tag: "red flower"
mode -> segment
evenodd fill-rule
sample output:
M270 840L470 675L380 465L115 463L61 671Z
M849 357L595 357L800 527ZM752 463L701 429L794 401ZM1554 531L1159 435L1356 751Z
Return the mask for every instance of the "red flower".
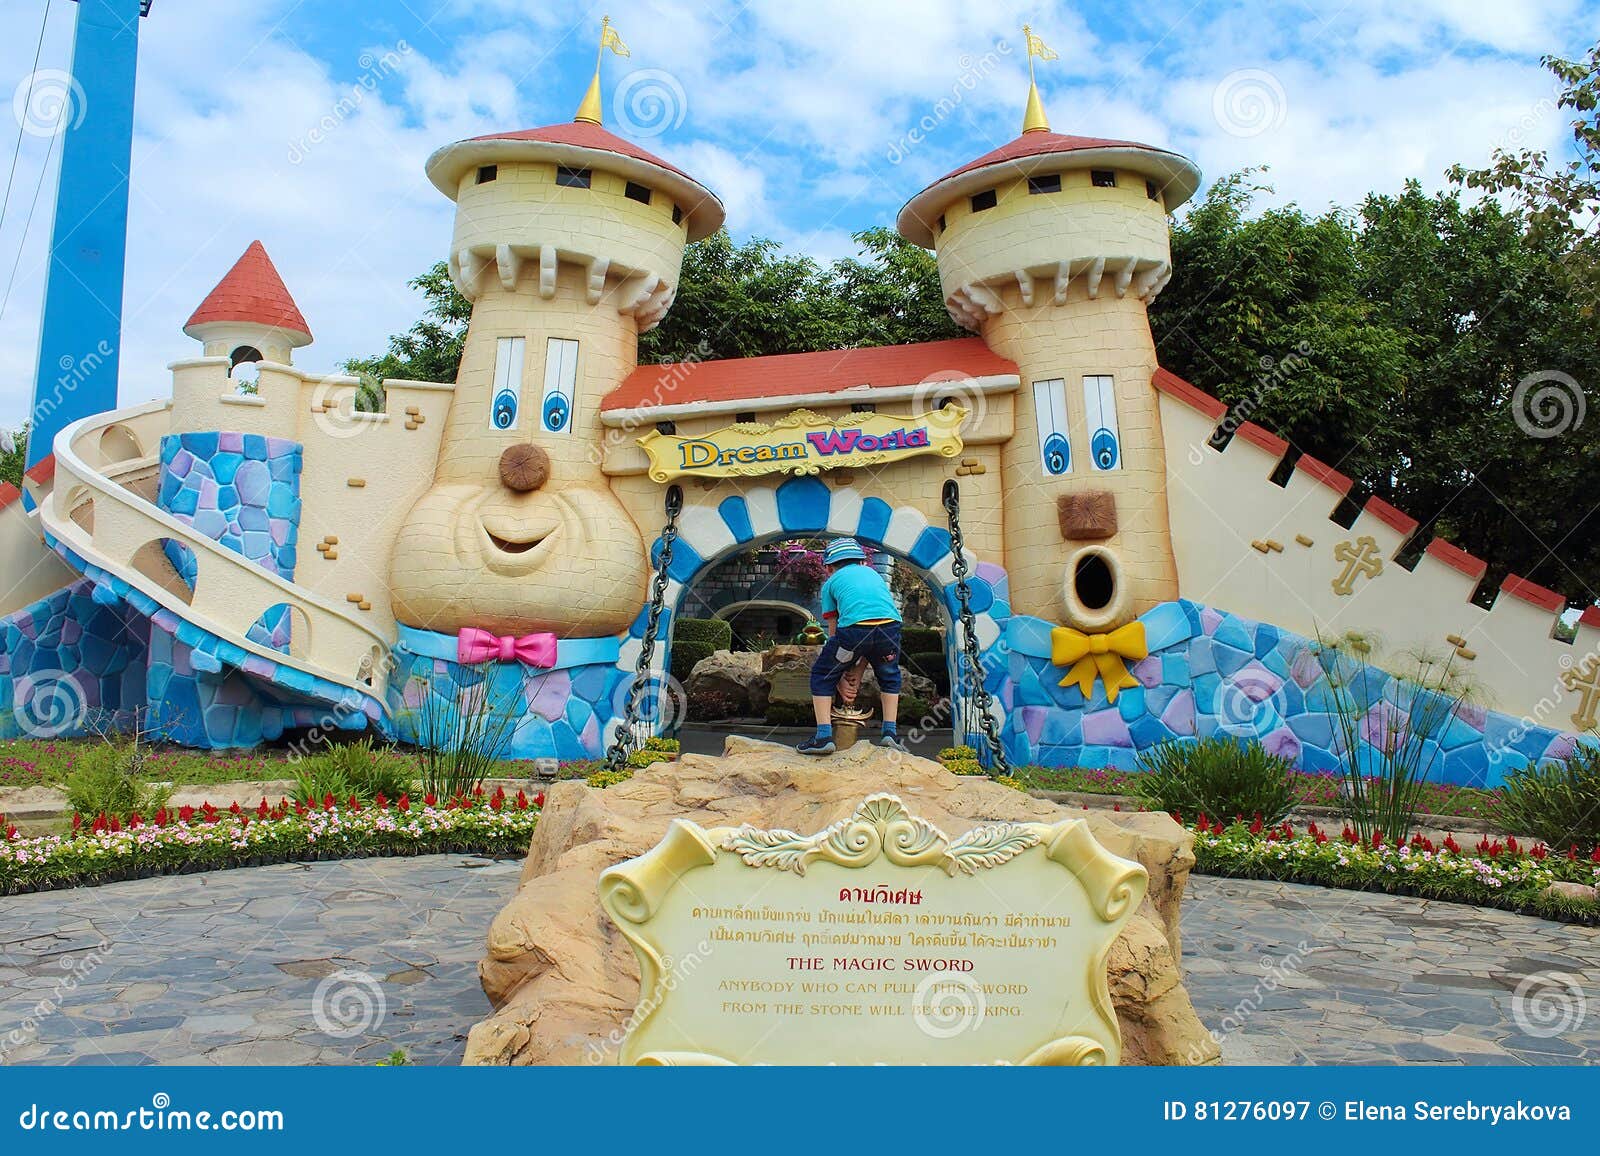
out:
M1345 825L1342 831L1342 838L1348 843L1354 845L1359 841L1356 833L1350 826Z
M15 841L19 836L18 829L13 825L7 825L5 829L5 837L7 841Z
M236 816L242 814L242 807L238 801L234 801L229 807L229 811Z
M1520 853L1520 848L1514 836L1508 836L1506 843L1506 850L1513 854Z
M247 829L250 822L250 818L248 814L241 813L239 816L239 821L241 830Z
M138 812L135 811L130 813L128 825L130 829L137 829L143 822L142 818Z
M1172 819L1181 826L1183 825L1183 819L1182 821L1181 811L1175 810L1170 814Z
M193 807L189 805L184 805L179 808L178 817L180 823L189 823L193 818L195 811Z
M1591 853L1590 860L1591 862L1600 863L1600 844L1598 844Z
M121 832L122 825L119 819L115 816L111 816L109 820L109 828L112 833Z
M1248 829L1250 834L1255 835L1260 835L1263 828L1263 822L1260 814L1256 813Z
M536 808L542 808L545 803L545 796L544 792L538 792L533 799L533 803Z
M334 809L336 801L333 795L330 792L325 794L322 804L324 811L330 811Z
M1570 861L1576 861L1578 857L1578 853L1576 844L1569 845L1568 857Z
M516 798L516 805L518 810L524 810L528 808L529 801L524 791L519 789Z
M1113 810L1120 812L1120 804L1114 804Z
M379 790L374 799L375 805L380 809L386 809L389 801L384 793Z
M408 793L402 793L396 803L397 808L403 812L409 811L410 801Z
M263 797L256 811L258 818L264 819L268 817L270 810L266 799Z
M1315 832L1315 840L1320 845L1328 842L1328 837L1325 832L1319 830Z
M156 824L163 827L170 821L170 815L166 807L159 808L154 817Z
M424 794L424 805L431 808L437 804L437 798L433 793L429 792Z
M496 794L489 799L489 805L492 810L497 812L501 810L503 803L503 796L500 794Z
M1448 832L1443 844L1444 849L1454 854L1459 854L1461 849L1459 845L1454 839L1451 833Z
M80 830L82 821L81 815L75 812L72 817L72 829L75 833Z
M1503 845L1497 840L1487 847L1487 854L1492 858L1498 858L1504 849Z
M477 797L482 797L485 793L481 784L474 788L473 794Z
M1543 843L1536 843L1531 849L1529 853L1536 861L1543 861L1548 855L1547 849Z
M355 794L351 794L348 800L348 806L353 811L358 811L361 809L359 801Z
M100 812L91 824L91 832L97 834L105 831L108 825L106 816L104 812Z

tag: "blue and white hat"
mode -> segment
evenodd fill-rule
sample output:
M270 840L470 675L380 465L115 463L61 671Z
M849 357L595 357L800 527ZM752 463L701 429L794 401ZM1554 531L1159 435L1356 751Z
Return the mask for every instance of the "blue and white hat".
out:
M824 556L825 563L831 566L848 560L866 560L866 553L855 538L837 538L827 546Z

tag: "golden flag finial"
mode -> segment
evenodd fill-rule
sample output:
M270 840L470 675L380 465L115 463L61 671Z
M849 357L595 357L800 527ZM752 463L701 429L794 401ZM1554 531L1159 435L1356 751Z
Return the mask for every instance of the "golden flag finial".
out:
M1047 46L1040 37L1033 33L1030 26L1025 24L1023 28L1026 43L1029 72L1029 92L1024 117L1022 133L1039 132L1049 132L1049 126L1037 88L1034 75L1034 58L1049 61L1058 59L1058 54Z
M594 74L573 121L602 125L602 105L600 83L600 69L605 49L610 48L615 54L626 57L632 54L607 16L602 17L602 27Z

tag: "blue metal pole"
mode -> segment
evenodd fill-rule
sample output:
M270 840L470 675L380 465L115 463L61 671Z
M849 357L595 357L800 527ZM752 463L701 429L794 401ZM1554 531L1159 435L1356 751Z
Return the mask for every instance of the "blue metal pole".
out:
M59 130L63 135L27 455L29 468L52 453L55 436L69 423L116 407L121 325L139 20L148 0L79 0L73 53L71 104L63 110Z

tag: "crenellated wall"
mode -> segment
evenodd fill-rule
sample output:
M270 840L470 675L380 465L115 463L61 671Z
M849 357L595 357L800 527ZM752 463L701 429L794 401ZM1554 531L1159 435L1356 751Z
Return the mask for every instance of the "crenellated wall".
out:
M1208 440L1226 413L1224 405L1163 371L1157 375L1167 450L1173 545L1183 597L1313 638L1353 632L1375 635L1385 653L1424 652L1448 661L1474 688L1483 705L1556 730L1584 731L1583 692L1564 685L1563 675L1580 676L1587 657L1600 654L1600 616L1587 614L1572 645L1552 637L1564 598L1513 576L1500 589L1490 610L1469 602L1487 565L1442 540L1434 540L1411 571L1393 560L1418 523L1376 497L1368 501L1350 528L1330 518L1353 484L1348 478L1313 458L1302 456L1283 487L1270 480L1288 446L1252 422L1240 426L1224 451L1211 448Z

